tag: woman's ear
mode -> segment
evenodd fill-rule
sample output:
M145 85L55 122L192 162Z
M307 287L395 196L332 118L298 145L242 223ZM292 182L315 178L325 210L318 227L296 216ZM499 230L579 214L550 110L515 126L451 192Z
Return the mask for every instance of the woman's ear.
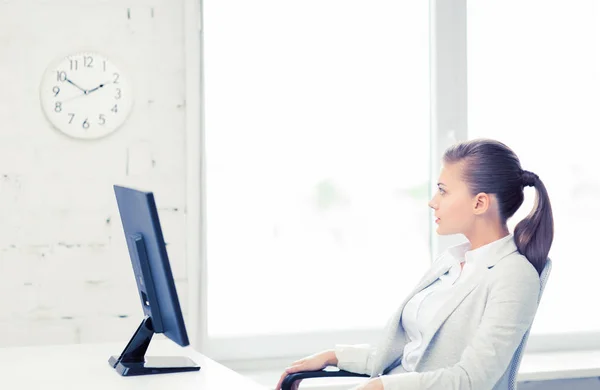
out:
M489 195L485 193L481 192L483 193L479 193L474 197L473 204L473 210L474 214L479 215L480 215L486 212L490 206L490 204L491 200Z

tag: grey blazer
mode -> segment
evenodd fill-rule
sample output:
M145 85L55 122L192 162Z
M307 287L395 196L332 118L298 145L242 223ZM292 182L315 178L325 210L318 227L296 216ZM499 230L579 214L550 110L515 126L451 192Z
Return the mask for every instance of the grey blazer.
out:
M414 295L435 281L450 268L452 257L447 255L451 248L436 260L412 292L406 298L388 322L381 342L374 348L367 345L335 346L340 368L381 378L385 390L452 390L487 390L507 388L509 364L525 333L532 324L537 307L540 284L539 274L525 257L518 252L513 236L486 257L478 260L472 276L457 286L448 302L436 315L430 326L423 334L424 351L413 372L405 372L400 365L404 348L409 340L402 326L401 315L405 305Z

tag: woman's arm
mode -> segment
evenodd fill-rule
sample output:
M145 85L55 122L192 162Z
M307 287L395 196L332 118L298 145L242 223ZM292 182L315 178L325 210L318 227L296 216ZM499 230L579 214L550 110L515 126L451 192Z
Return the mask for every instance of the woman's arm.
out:
M334 353L336 364L340 369L361 374L371 374L374 362L375 348L367 344L348 345L342 344L335 345Z

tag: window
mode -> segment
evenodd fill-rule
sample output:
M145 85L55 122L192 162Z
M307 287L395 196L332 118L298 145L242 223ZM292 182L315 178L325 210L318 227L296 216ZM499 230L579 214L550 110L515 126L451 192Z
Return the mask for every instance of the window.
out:
M596 240L600 211L597 201L600 181L597 171L597 146L594 142L600 123L597 113L600 101L599 64L600 31L598 2L591 0L562 1L522 1L510 0L501 2L468 1L468 115L469 137L491 137L503 141L520 156L523 168L538 174L547 187L552 202L555 222L555 239L550 255L553 260L553 270L532 329L532 334L573 333L600 331L600 317L595 309L585 310L579 303L588 292L581 289L597 284L598 267L593 244ZM533 208L534 190L528 187L525 202L514 219L521 220Z
M378 330L431 263L429 229L431 223L427 202L430 194L429 77L429 2L404 2L376 0L370 2L342 1L219 0L203 2L206 181L206 216L208 291L208 337L213 357L232 358L237 353L219 343L235 340L236 349L249 348L262 337L285 336L286 343L271 351L261 350L262 357L288 355L294 340L313 340L298 343L297 353L313 352L319 342L324 348L345 340L332 336L313 344L320 334L350 335L357 331Z

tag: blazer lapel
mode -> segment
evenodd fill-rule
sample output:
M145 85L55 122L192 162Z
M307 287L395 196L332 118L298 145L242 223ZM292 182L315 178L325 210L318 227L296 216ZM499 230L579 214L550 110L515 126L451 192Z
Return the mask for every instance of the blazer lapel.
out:
M478 259L473 263L474 271L470 277L462 283L458 284L452 293L452 297L449 300L436 314L432 320L431 325L423 335L422 345L424 345L423 351L426 351L433 337L442 325L447 319L473 290L478 286L488 268L492 268L498 261L518 250L513 239L509 239L484 258ZM415 367L418 372L418 366L425 353L423 353L417 362Z
M401 317L405 306L412 297L430 285L450 269L451 264L442 263L440 266L432 268L422 279L414 290L408 295L388 322L383 333L384 336L378 344L376 358L371 376L374 377L382 374L386 367L390 364L402 353L405 343L399 343L398 339L405 340L404 330L401 324Z
M477 287L481 279L482 274L488 267L477 265L471 277L456 286L456 289L452 293L451 297L439 310L433 318L430 325L423 335L422 345L424 346L422 350L426 351L429 344L434 336L442 325L447 319L470 293ZM418 371L418 366L422 358L425 353L423 353L417 362L415 367Z

